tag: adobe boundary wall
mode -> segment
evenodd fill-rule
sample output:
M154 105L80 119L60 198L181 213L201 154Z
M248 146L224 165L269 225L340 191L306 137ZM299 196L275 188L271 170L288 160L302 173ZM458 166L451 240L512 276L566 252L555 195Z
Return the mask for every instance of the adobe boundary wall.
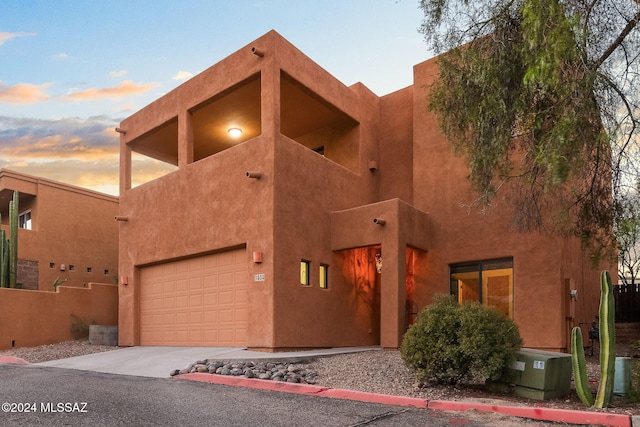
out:
M16 289L0 288L0 350L49 344L77 339L72 331L84 328L88 329L89 324L110 325L118 325L118 286L113 284L89 283L86 288L59 286L56 292Z

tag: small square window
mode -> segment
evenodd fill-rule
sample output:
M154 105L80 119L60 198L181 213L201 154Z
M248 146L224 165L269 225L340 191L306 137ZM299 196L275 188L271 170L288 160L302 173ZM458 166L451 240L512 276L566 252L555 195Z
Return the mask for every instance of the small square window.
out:
M50 264L49 262L49 268L54 269L55 267L55 263L51 262Z
M69 269L70 271L74 271L75 270L75 266L73 265L69 265Z
M109 270L107 269L104 270L104 275L109 275Z
M328 270L329 266L324 264L321 264L319 268L319 285L321 289L328 289Z
M92 268L91 267L87 267L87 273L91 273L92 272Z
M300 265L300 281L301 285L305 286L309 286L310 284L310 262L305 260L301 260Z
M24 212L18 216L18 224L19 228L29 230L33 229L32 228L31 212L30 210Z

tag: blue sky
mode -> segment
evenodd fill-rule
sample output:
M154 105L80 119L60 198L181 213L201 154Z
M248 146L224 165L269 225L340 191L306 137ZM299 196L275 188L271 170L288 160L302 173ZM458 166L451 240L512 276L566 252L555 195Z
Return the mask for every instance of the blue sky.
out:
M347 85L360 81L380 96L412 84L412 66L432 56L418 31L423 16L416 0L229 0L225 1L101 0L50 0L46 1L2 0L0 4L0 167L115 194L118 186L118 136L113 130L121 120L273 28L321 66ZM148 173L153 174L155 164L148 163Z

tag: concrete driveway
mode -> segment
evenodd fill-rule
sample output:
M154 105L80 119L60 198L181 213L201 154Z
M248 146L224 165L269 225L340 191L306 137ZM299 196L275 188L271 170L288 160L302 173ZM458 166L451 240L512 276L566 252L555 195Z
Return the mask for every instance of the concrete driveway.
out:
M243 348L231 347L177 347L139 346L118 349L100 353L38 363L33 365L64 368L115 374L160 378L167 378L174 369L181 369L198 360L208 359L231 360L250 360L267 359L275 361L282 361L295 362L309 360L315 357L380 349L380 347L346 347L305 351L273 353L250 351Z

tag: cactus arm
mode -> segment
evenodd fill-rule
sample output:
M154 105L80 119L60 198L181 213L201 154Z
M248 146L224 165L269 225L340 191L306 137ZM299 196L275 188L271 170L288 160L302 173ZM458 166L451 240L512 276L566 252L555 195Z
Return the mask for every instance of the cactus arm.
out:
M18 250L18 215L19 210L18 201L19 195L18 190L14 191L13 200L10 202L9 209L10 237L9 252L9 288L16 288L17 276Z
M615 345L615 321L614 312L615 306L612 283L608 271L601 272L601 296L599 313L600 329L600 381L594 407L597 408L605 408L609 405L613 392L616 350Z
M578 327L573 327L571 335L571 357L574 376L574 381L577 394L581 401L587 406L591 407L594 403L594 399L589 387L586 369L586 364L582 336L582 330Z
M8 243L6 239L6 233L4 229L0 229L0 287L4 288L8 287L8 268L9 264L8 255Z

